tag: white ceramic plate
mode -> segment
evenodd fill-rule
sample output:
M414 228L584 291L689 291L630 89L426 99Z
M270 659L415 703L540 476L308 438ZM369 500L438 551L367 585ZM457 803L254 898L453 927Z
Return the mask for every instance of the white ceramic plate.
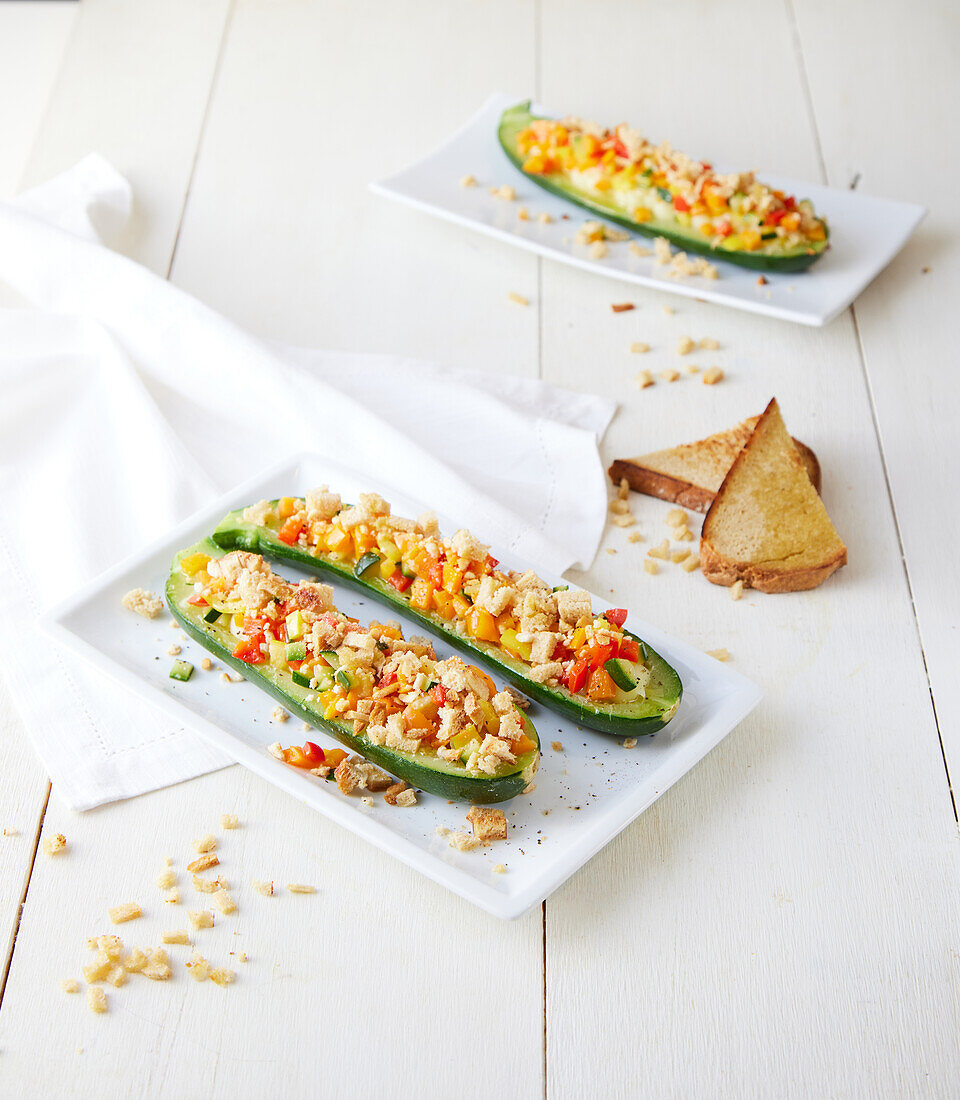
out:
M757 174L765 183L811 200L830 225L831 247L807 272L778 275L766 273L767 285L757 286L758 273L717 259L718 280L696 277L680 280L670 277L650 258L630 256L627 242L611 243L606 259L590 260L587 247L573 243L578 226L595 215L538 187L509 161L498 144L497 129L502 111L525 97L497 94L452 138L420 162L383 181L371 185L374 192L560 262L633 283L814 326L824 325L848 306L901 249L926 212L922 206L867 196L861 193L792 180L763 171ZM490 195L489 187L508 183L516 187L516 202L507 202ZM458 181L469 173L477 179L478 187L463 188ZM530 210L531 221L520 222L516 212L521 204ZM540 225L536 216L545 210L554 220ZM535 112L556 116L562 113L535 105ZM651 239L636 235L637 242L650 248Z
M325 482L349 499L361 491L380 491L399 514L416 515L430 505L384 483L373 484L314 456L299 456L242 485L152 545L101 576L44 618L43 627L53 638L131 688L255 772L365 839L498 917L516 918L544 899L690 769L755 707L761 696L755 684L706 655L631 616L628 625L651 644L679 671L685 690L679 713L665 729L628 751L615 738L585 730L533 703L529 711L541 737L543 757L534 792L503 805L509 820L508 840L466 854L451 848L436 828L464 829L466 807L423 793L413 809L391 808L378 798L373 808L340 793L334 784L281 764L265 750L271 742L302 743L308 736L297 721L269 724L275 701L249 683L224 684L218 671L204 673L199 667L205 651L190 639L178 636L185 658L197 667L188 683L169 679L170 616L147 620L121 608L121 595L137 585L162 594L173 554L209 533L229 509L260 499L298 493ZM363 620L396 613L348 588L335 585L337 606ZM337 744L319 730L310 737L322 745ZM455 530L456 518L440 517L442 530ZM449 656L454 650L436 640L437 653ZM286 565L279 570L290 577L303 576ZM519 569L529 566L514 559L503 564ZM420 629L413 621L403 624L408 634ZM492 872L498 862L507 865L507 874ZM551 741L563 742L563 752L551 750ZM595 609L612 606L594 596Z

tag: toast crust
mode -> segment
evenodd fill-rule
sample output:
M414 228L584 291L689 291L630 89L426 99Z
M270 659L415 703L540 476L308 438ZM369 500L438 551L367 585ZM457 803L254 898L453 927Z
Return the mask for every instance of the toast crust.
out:
M775 397L768 405L752 434L734 461L704 519L700 545L701 572L712 583L729 587L739 580L746 586L768 593L803 591L816 587L847 562L847 551L824 511L824 516L838 544L828 556L809 565L778 569L760 563L737 560L721 553L713 544L714 528L719 521L718 516L729 493L737 491L731 487L743 463L749 461L755 443L760 437L760 431L769 418L781 419ZM799 468L805 469L800 455L795 451L789 460Z
M656 460L661 451L633 458L615 459L607 472L616 486L624 478L632 490L664 500L701 513L707 512L716 494L713 488L665 472L645 463ZM749 438L760 417L751 417L733 429L678 448L692 454L709 452L716 461L719 451L730 452L730 464ZM793 441L817 493L821 492L821 470L819 462L813 450L798 440Z

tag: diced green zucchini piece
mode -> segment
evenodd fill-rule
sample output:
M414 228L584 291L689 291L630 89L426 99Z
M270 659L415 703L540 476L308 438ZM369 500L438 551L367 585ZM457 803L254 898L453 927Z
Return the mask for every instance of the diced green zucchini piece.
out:
M306 642L302 639L294 641L291 641L286 644L285 651L285 658L287 662L302 661L306 659L307 652L306 649Z
M402 576L409 578L416 578L417 574L413 569L404 562L401 562L400 568Z
M189 681L194 671L194 664L183 660L175 660L169 673L169 678L183 682Z
M214 608L210 608L203 616L203 621L206 623L211 624L217 621L221 616L221 612Z
M287 637L289 641L296 641L303 637L306 628L306 624L300 611L296 610L288 615L286 619L286 627Z
M320 656L324 658L331 667L335 669L339 668L340 663L338 655L335 650L321 651Z
M380 555L371 551L364 554L358 560L354 567L354 575L359 578L368 570L379 563L381 559Z
M618 688L624 691L632 691L637 685L637 679L633 673L632 666L629 662L618 658L611 658L605 662L605 668Z
M353 685L353 680L349 673L343 669L338 669L334 675L335 682L345 689L349 690Z
M301 687L308 688L311 686L311 678L296 670L291 670L291 677L294 683L295 684Z
M334 685L335 682L333 670L318 666L313 669L316 691L323 692L330 690Z

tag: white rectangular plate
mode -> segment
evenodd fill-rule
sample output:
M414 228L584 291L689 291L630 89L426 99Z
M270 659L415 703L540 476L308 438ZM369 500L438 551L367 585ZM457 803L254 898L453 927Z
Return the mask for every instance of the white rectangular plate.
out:
M497 131L502 110L524 99L497 93L459 132L420 162L371 187L374 192L541 255L606 276L813 326L822 326L843 311L897 254L926 213L924 207L789 179L765 172L757 173L764 182L801 198L809 198L829 223L831 247L806 273L766 274L767 285L757 285L758 273L718 259L719 279L672 278L652 258L631 256L626 242L612 243L604 260L591 260L587 247L573 243L577 226L595 215L540 188L512 165L498 144ZM489 187L508 183L516 188L516 202L506 202L489 194ZM461 187L459 180L469 173L479 181L477 187ZM529 207L530 221L520 222L516 212L521 205ZM554 218L550 224L539 224L537 214L547 212ZM534 110L550 117L560 114L535 105ZM638 234L635 239L649 248L651 240Z
M162 593L173 554L210 533L227 510L259 499L298 494L325 482L349 500L361 491L379 491L392 502L397 515L417 515L430 505L385 483L373 484L312 455L294 458L237 488L160 540L101 576L47 616L42 625L53 638L145 697L241 763L330 818L496 916L515 919L551 893L701 759L756 706L761 694L753 683L704 654L631 616L629 626L665 656L681 675L685 690L679 713L664 730L627 751L616 738L585 730L535 704L529 710L541 738L543 757L534 792L503 804L509 823L508 841L466 853L452 849L436 828L466 829L466 807L423 793L413 809L391 808L378 798L373 808L340 793L334 785L280 763L265 750L271 742L300 743L307 738L296 721L277 727L268 721L276 703L248 682L229 685L199 667L205 652L190 639L178 636L185 658L197 667L189 682L169 679L169 616L149 621L122 608L121 596L137 585ZM396 614L347 587L335 586L337 607L366 621ZM454 531L457 518L440 517L443 530ZM312 738L324 746L336 743L319 731ZM447 656L454 650L436 640L437 653ZM408 635L421 629L411 620L403 625ZM605 609L612 605L594 596L594 608ZM508 567L526 569L527 562L504 561ZM280 568L289 577L303 576L293 568ZM498 862L507 866L505 875L492 872ZM563 752L552 751L551 741L562 741Z

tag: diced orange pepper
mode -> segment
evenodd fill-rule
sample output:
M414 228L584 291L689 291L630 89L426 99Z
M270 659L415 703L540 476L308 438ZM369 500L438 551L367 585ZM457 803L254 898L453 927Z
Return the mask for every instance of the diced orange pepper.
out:
M378 546L376 535L371 529L364 524L355 529L353 537L356 553L359 555Z
M590 675L588 682L587 694L591 700L598 702L611 701L616 698L616 685L605 668L601 667L593 670Z
M633 219L640 223L644 223L648 221L652 218L652 213L648 208L642 207L637 207L633 212Z
M426 611L430 609L433 601L434 588L430 583L422 578L419 577L414 580L410 590L410 601L412 606L417 609L422 611Z
M495 644L500 642L500 635L493 617L489 612L473 607L467 616L467 628L474 638L491 642Z
M519 737L512 743L512 750L516 756L533 750L536 746L534 741L527 737L525 733L521 733Z
M433 597L437 610L442 617L446 619L451 620L456 617L456 609L454 603L454 598L450 593L443 590L438 590L434 592Z

